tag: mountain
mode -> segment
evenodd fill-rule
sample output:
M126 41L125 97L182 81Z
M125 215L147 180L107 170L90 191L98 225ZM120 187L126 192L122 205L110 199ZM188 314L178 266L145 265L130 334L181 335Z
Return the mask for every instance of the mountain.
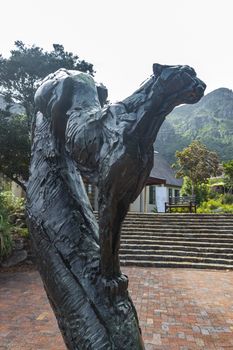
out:
M155 143L155 148L169 163L173 163L175 160L175 152L182 149L191 143L192 140L197 139L207 146L207 148L217 152L222 161L227 161L233 159L233 91L226 88L220 88L211 92L202 98L197 104L191 105L184 105L175 109L172 113L168 115L160 130Z

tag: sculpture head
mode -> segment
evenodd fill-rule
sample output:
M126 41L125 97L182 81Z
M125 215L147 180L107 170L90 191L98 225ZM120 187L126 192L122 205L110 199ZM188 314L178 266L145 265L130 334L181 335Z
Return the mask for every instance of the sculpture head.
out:
M192 104L198 102L204 94L206 86L204 82L197 78L195 70L189 66L186 65L184 66L179 65L175 66L163 65L157 64L153 64L154 82L153 86L153 90L158 89L167 96L165 97L169 99L171 98L178 101L174 104L177 105L183 103Z

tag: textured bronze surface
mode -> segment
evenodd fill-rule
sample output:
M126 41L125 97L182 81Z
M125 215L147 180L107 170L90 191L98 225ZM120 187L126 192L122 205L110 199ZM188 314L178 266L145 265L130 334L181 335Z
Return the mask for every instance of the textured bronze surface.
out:
M153 144L160 127L166 116L176 106L183 103L196 103L203 95L206 85L197 78L193 69L187 66L164 66L154 63L152 76L140 86L136 92L121 102L104 106L108 91L103 86L97 85L92 77L85 73L61 69L45 79L36 93L35 100L37 114L34 121L32 155L29 181L27 191L27 209L32 240L37 257L39 268L49 300L57 318L59 326L68 349L118 350L145 349L140 333L136 311L127 291L128 278L120 272L119 251L121 226L130 205L137 197L143 188L153 165ZM99 225L97 223L86 193L82 177L98 187Z

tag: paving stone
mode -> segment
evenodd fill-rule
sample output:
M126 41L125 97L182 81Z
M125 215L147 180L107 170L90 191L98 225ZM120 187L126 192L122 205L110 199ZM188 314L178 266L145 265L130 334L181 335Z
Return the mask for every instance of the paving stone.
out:
M178 269L123 267L123 272L129 276L130 283L129 288L131 295L137 309L145 345L147 350L233 350L233 320L232 316L233 310L233 271ZM66 350L65 346L49 304L38 272L34 271L26 272L5 272L0 274L0 350Z

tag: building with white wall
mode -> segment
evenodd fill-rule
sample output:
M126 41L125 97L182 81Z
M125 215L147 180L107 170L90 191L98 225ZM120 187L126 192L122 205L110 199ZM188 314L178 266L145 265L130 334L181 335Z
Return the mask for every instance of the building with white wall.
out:
M169 202L169 197L176 197L180 196L180 190L182 186L183 180L175 178L175 173L174 171L166 160L160 156L158 152L154 152L154 165L148 179L147 184L141 193L138 197L135 202L130 205L130 211L141 212L165 212L165 202Z

